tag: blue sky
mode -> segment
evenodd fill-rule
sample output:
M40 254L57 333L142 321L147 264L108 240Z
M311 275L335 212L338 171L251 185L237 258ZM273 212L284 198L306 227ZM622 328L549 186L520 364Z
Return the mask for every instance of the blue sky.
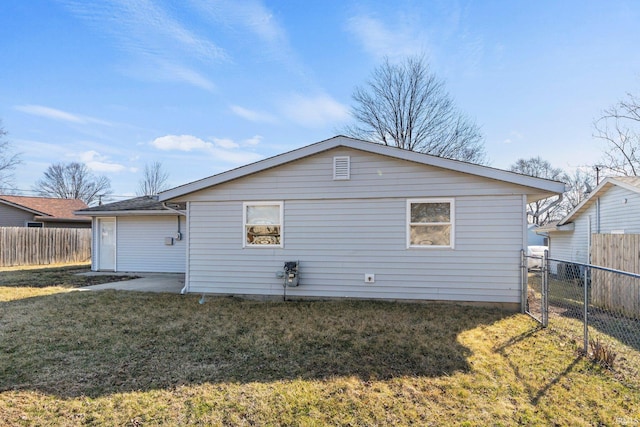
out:
M616 1L274 1L188 0L178 1L127 0L101 1L67 0L3 0L0 5L0 32L2 63L0 70L0 117L10 140L25 162L15 174L17 187L29 191L51 163L82 161L96 174L109 176L115 196L134 195L145 164L160 160L169 174L172 187L334 136L350 121L349 110L354 86L363 84L385 55L395 61L407 55L425 54L436 74L443 79L459 108L475 120L483 129L488 157L494 167L507 168L518 159L539 155L567 171L599 161L603 146L592 138L592 123L602 110L624 97L627 92L640 93L640 1Z

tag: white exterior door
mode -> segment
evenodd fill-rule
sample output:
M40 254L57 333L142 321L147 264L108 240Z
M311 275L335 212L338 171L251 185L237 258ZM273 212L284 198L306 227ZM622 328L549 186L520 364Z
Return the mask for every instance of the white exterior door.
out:
M97 270L115 270L116 266L116 225L115 218L99 218L98 221L98 263Z

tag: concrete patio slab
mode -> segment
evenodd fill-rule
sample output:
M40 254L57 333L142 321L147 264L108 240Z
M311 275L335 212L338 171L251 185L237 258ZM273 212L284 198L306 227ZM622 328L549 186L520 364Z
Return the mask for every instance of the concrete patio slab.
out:
M123 290L147 292L179 293L184 286L185 277L184 273L137 273L133 272L124 274L103 272L90 272L88 273L80 273L83 275L109 275L136 276L139 278L78 288L81 291L90 291L111 289L116 290Z

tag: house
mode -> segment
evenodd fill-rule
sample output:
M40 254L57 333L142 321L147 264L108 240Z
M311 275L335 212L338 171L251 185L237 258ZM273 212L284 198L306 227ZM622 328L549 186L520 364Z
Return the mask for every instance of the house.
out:
M521 306L520 252L527 246L526 204L564 192L562 183L339 136L159 193L160 202L186 205L186 277L183 292L283 297L304 298L328 298L337 297L422 300L468 301L494 304L515 309ZM283 271L288 262L299 286L283 287L290 276Z
M36 197L15 196L9 195L0 195L0 227L36 227L59 228L91 228L91 218L74 214L74 211L88 207L83 201L76 199L67 199Z
M640 234L640 177L609 177L599 184L589 196L560 221L536 229L537 233L546 233L549 237L549 257L559 260L582 263L590 263L590 243L592 234Z
M92 271L145 272L165 272L184 273L186 265L186 229L185 208L184 204L165 204L150 195L135 198L80 210L75 213L90 217L93 225L92 254Z

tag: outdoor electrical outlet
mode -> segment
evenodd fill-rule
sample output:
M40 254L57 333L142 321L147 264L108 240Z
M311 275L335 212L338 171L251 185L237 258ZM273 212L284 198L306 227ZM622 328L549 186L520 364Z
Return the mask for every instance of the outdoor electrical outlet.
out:
M365 276L365 283L375 283L375 274L370 273L366 273Z

